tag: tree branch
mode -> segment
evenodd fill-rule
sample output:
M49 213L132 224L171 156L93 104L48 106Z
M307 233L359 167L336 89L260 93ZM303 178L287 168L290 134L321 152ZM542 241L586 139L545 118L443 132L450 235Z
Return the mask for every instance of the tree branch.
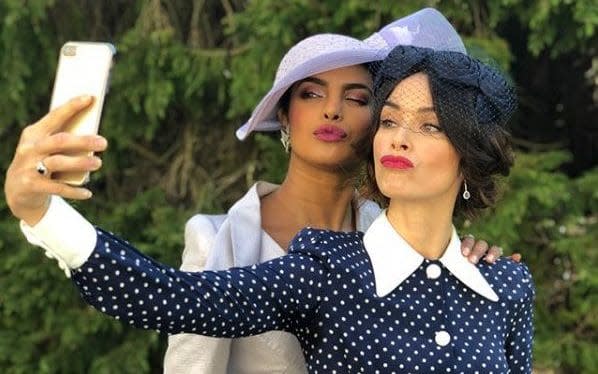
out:
M201 47L202 43L200 29L200 22L201 12L205 4L205 0L194 0L193 5L192 13L190 23L190 31L189 35L188 44L190 47L195 48Z

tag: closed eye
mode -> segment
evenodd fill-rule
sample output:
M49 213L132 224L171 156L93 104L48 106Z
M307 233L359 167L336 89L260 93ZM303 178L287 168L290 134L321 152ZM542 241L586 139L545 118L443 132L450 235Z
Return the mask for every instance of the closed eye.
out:
M323 97L321 94L316 92L312 90L305 90L300 93L300 98L304 99L319 98Z
M352 98L348 98L346 99L353 103L358 105L359 106L366 106L370 103L369 102L359 99Z
M346 95L346 99L359 105L360 106L366 106L370 104L370 98L366 96L357 94Z

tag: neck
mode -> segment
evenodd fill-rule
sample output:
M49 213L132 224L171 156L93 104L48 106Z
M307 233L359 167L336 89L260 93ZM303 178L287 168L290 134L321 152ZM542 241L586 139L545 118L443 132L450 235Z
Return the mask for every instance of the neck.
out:
M410 201L391 199L386 215L389 221L395 230L419 253L427 259L438 259L443 255L450 241L453 228L452 217L454 204L446 201Z
M316 168L304 162L291 159L287 175L280 188L271 194L270 198L274 200L288 211L293 212L294 219L299 225L332 230L354 230L351 220L352 209L350 205L354 192L352 181L352 175L334 170Z

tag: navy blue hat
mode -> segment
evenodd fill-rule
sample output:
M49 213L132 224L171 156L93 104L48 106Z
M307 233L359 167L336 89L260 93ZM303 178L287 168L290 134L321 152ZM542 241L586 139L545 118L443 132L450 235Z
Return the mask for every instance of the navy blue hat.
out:
M475 126L478 131L492 130L496 127L505 127L517 107L517 100L514 88L502 73L482 62L463 53L451 51L442 51L419 47L399 45L393 49L380 65L376 73L374 84L375 97L384 102L397 84L405 78L418 72L426 73L430 79L432 93L444 92L444 95L434 95L438 101L438 97L448 98L453 108L448 108L446 103L435 102L435 106L445 111L453 109L458 105L460 114L468 117L468 122Z

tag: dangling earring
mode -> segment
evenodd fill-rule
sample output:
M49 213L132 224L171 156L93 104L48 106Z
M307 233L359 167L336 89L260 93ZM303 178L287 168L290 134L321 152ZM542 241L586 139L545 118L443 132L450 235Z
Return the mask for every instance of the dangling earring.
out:
M281 126L280 132L281 136L280 135L280 140L284 148L286 153L289 153L290 149L290 135L288 126Z
M470 192L468 190L467 184L465 179L464 181L464 191L462 195L463 199L465 200L469 200L471 196Z

